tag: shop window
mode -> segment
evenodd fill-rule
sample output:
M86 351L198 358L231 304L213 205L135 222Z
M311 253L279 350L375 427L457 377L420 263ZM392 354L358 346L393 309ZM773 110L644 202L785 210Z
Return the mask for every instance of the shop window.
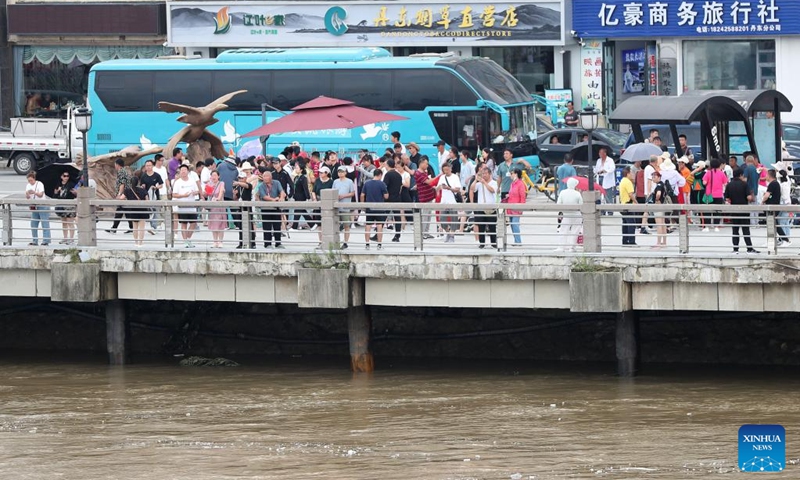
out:
M83 104L87 85L88 74L92 64L85 64L76 59L67 64L54 61L46 65L35 58L29 62L22 65L22 95L19 96L16 111L25 116L54 117L63 116L66 107L70 104Z
M555 73L554 64L554 52L553 47L479 47L476 55L492 59L515 77L529 92L543 95L545 89L549 89Z
M156 103L162 101L192 106L204 106L212 102L211 89L212 77L211 72L193 71L158 71L154 73L155 81L154 95Z
M362 107L380 110L391 110L392 96L392 72L384 71L350 70L333 72L333 96L338 99L349 100Z
M764 41L683 41L683 52L684 90L745 89L775 88L775 44L774 40Z
M261 111L263 103L271 104L270 88L272 76L269 71L259 70L257 71L219 71L213 73L212 99L216 99L229 93L239 90L247 90L247 92L235 96L226 103L232 111Z
M279 110L288 111L300 104L304 103L321 95L331 96L331 76L330 72L314 70L292 71L278 70L273 72L274 87L273 92L273 106Z

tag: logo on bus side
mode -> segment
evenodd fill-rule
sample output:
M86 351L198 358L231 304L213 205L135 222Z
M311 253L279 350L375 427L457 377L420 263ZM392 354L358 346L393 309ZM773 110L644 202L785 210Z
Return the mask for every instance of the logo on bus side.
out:
M346 10L340 6L335 6L328 9L324 17L324 23L328 32L336 36L340 36L346 33L348 29L348 27L345 21L347 14Z
M214 20L215 20L216 28L213 34L225 34L230 30L231 26L231 18L228 13L229 7L226 6L220 9L217 13Z

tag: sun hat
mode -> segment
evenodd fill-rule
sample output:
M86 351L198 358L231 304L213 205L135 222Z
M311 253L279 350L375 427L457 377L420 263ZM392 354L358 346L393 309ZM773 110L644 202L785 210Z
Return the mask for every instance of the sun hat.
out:
M253 167L249 162L245 161L241 166L240 168L242 171L247 170L253 170Z

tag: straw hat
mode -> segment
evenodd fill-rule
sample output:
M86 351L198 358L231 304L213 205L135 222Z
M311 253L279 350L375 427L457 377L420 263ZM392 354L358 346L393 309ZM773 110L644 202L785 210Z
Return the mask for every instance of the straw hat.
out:
M686 164L690 163L688 157L685 155L677 159L678 163L682 163Z

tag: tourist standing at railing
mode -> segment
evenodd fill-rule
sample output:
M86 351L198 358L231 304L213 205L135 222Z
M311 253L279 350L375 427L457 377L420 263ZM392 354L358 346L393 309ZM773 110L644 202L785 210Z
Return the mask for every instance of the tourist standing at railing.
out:
M281 236L281 212L280 208L265 208L261 208L261 218L263 231L264 247L271 248L273 244L273 238L275 248L282 249ZM285 198L285 193L280 182L274 180L272 172L267 171L263 173L262 180L255 193L255 200L262 202L282 202Z
M750 204L754 198L754 193L743 178L743 173L741 169L737 168L733 170L733 180L727 185L725 193L727 203L731 205L738 205L742 206ZM740 229L747 249L747 253L754 254L759 253L753 248L751 239L749 213L731 212L732 237L733 251L735 254L739 254L740 234Z
M143 241L145 224L145 220L149 217L150 213L148 209L137 205L128 205L123 208L126 218L133 222L133 235L136 248L143 246ZM137 177L132 176L130 186L125 188L122 194L117 197L120 200L125 200L131 202L137 202L147 199L147 191L141 186Z
M73 245L76 232L76 225L75 221L76 213L76 207L71 206L67 207L56 207L55 214L60 217L62 222L63 240L59 241L60 244ZM62 172L59 185L55 188L54 193L55 198L62 200L71 200L77 197L76 183L71 181L69 172Z
M180 167L183 163L183 153L181 148L174 148L172 153L172 157L168 163L167 167L168 171L168 181L174 181L177 177L178 171Z
M227 212L225 208L218 207L214 207L209 209L209 215L208 228L212 233L213 243L212 248L222 248L223 244L225 230L227 226ZM225 187L224 183L220 181L220 173L215 169L211 174L207 187L209 190L206 195L207 201L224 201Z
M767 187L761 199L761 204L766 205L781 205L781 186L777 179L777 173L773 168L767 171ZM779 223L776 228L777 232L777 237L776 241L778 246L784 245L789 241L788 234ZM777 221L778 212L767 212L767 214L776 217L776 223Z
M513 158L513 152L509 149L505 149L503 153L504 161L497 166L496 171L496 179L499 185L501 200L506 198L509 194L513 180L512 175L513 170L523 167L526 169L531 169L531 164L524 160ZM524 201L520 203L526 203Z
M656 155L651 155L649 161L644 166L643 176L644 188L644 199L639 203L646 203L653 191L655 184L653 180L653 173L657 171L659 167L660 157ZM651 229L655 227L655 222L654 217L647 212L643 212L640 233L643 234L649 234Z
M115 161L116 176L115 195L117 197L124 194L124 190L130 187L131 183L131 173L125 166L124 162L121 158L117 158ZM115 212L114 221L110 230L106 230L107 233L116 234L117 229L124 214L122 207L117 207ZM131 233L133 228L132 222L128 220L128 230L124 233Z
M145 163L144 170L140 179L140 183L147 193L147 200L160 200L161 196L160 192L163 187L165 182L159 173L156 173L153 160L148 159ZM151 228L150 233L155 234L154 229L156 229L158 224L157 218L159 213L153 211L150 221Z
M619 191L620 203L623 205L631 205L637 203L635 188L633 182L635 177L631 167L627 166L623 169L623 176L619 185ZM636 246L635 238L636 226L636 214L623 209L622 213L622 245Z
M699 161L694 163L692 173L693 180L692 184L691 201L692 204L700 205L704 204L703 199L705 195L705 186L703 181L706 171L706 161ZM703 229L706 225L705 218L703 212L698 212L699 220L695 220L694 224L698 224Z
M594 172L599 178L601 182L601 185L605 191L605 203L610 205L615 203L616 191L615 192L616 180L615 164L612 158L608 156L608 149L605 147L601 147L599 153L599 157L596 162ZM609 211L606 213L610 215L614 213Z
M333 183L333 189L338 190L338 202L343 203L352 203L356 195L355 183L347 176L347 168L344 166L340 166L337 171L338 178ZM351 226L353 220L353 212L348 209L338 209L339 224L343 226L344 234L344 241L341 245L342 250L348 247L347 242L349 241Z
M436 196L436 190L432 185L435 177L429 173L429 159L426 155L422 155L417 169L414 174L417 187L419 203L430 203L434 201ZM422 217L422 233L424 239L432 239L434 236L429 233L431 224L432 210L425 209L421 211Z
M493 204L496 202L497 186L497 182L491 178L491 173L487 167L483 166L476 176L475 181L472 183L471 190L476 205L482 205ZM487 234L492 248L497 248L497 237L496 233L497 213L495 209L484 209L474 211L474 220L478 230L478 236L479 248L485 248L484 241Z
M241 166L241 171L237 179L234 183L234 189L236 198L240 203L240 208L231 209L235 227L239 233L239 245L235 248L239 249L246 248L254 248L255 240L254 218L251 216L252 208L250 204L253 198L253 191L258 183L258 177L253 174L253 166L248 162L244 162ZM250 231L248 242L244 242L243 218L244 215L250 216Z
M665 187L666 200L673 204L679 204L679 196L682 189L686 184L685 178L680 174L670 158L665 158L660 165L660 170ZM675 230L670 230L669 224L678 225L678 209L666 214L665 222L668 227L668 233L671 233Z
M330 170L327 166L323 165L318 169L319 177L315 183L311 194L312 196L312 201L317 202L321 201L321 191L325 189L330 189L333 185L333 181ZM314 225L312 226L312 230L318 227L321 222L321 213L320 209L315 209L313 213L314 217ZM321 243L322 240L322 232L321 227L317 235Z
M705 191L706 198L711 197L711 204L718 205L724 204L724 195L725 187L728 182L728 178L721 169L722 162L717 158L711 160L710 165L710 169L708 169L703 177L703 182L706 186ZM719 226L722 220L722 212L713 212L711 222L714 226L714 231L719 232ZM707 225L702 231L707 232L710 230ZM780 193L778 190L778 202L780 199Z
M397 171L395 160L391 158L386 161L387 171L382 178L387 187L389 196L387 200L391 203L401 203L403 200L402 196L403 184L403 177L401 173ZM387 219L388 222L390 216L394 227L395 234L391 241L395 242L399 242L402 229L402 210L390 210Z
M184 164L179 167L177 177L172 184L173 200L183 205L196 202L199 197L199 189L196 182L190 178L190 165ZM178 221L180 232L186 248L195 248L191 241L196 225L198 219L197 206L179 206L177 210Z
M781 189L781 198L780 205L791 205L791 184L787 170L783 169L777 171L778 179ZM783 211L778 214L778 221L782 228L785 234L782 245L787 246L791 246L790 235L790 227L791 223L790 218L790 212Z
M689 204L693 177L691 170L687 165L691 162L686 156L682 156L677 160L679 173L684 179L684 184L679 193L679 204Z
M162 181L162 186L158 189L159 199L165 199L165 200L169 198L169 192L168 171L164 163L164 158L162 154L156 154L153 160L154 164L153 171L161 177Z
M568 153L564 155L563 164L558 167L555 172L556 182L556 197L566 186L566 180L571 177L577 176L577 172L573 165L574 160L572 154Z
M306 202L311 200L311 196L307 174L307 168L305 163L301 158L295 164L294 171L293 200L296 202ZM310 228L313 223L313 216L309 213L309 209L294 209L293 223L290 231L295 231L300 230L300 218L303 218Z
M763 192L759 192L759 180L760 178L756 158L752 155L745 155L745 166L743 172L744 177L749 189L753 192L754 197L750 205L757 205L760 203L760 199L763 195ZM757 225L758 221L758 212L751 212L750 217L751 225Z
M563 211L561 225L560 229L561 233L561 246L555 250L559 251L574 251L577 245L577 240L582 228L582 220L580 211L568 210L570 211ZM581 194L576 189L579 182L576 178L569 178L566 183L567 188L560 194L556 204L563 205L581 205L583 201Z
M28 244L34 246L38 245L38 233L40 224L43 232L43 241L42 245L46 246L50 244L51 236L49 219L50 211L49 207L45 206L40 206L32 205L29 207L31 218L30 224L31 226L32 242ZM36 172L31 172L27 174L27 182L25 190L26 199L35 200L46 199L44 186L41 182L36 180Z
M508 204L524 204L527 200L527 193L525 185L522 179L522 169L515 169L511 171L509 192L506 198ZM522 242L520 231L520 222L522 211L510 209L506 211L510 220L511 229L514 236L514 242L511 246L521 246Z
M461 187L458 175L452 173L452 165L448 162L442 166L442 173L437 184L437 190L441 192L441 198L440 202L443 206L439 214L442 228L446 235L445 243L455 243L455 232L458 228L458 220L457 203L456 195L461 195Z
M665 205L666 189L661 177L661 173L658 171L653 172L652 180L654 187L651 196L653 205ZM654 212L657 235L657 244L651 248L658 249L666 247L667 241L667 230L665 222L665 212L662 211Z
M372 174L373 178L365 182L361 192L360 201L368 203L384 203L389 197L387 186L383 181L383 171L376 168ZM365 213L365 233L364 231L366 249L369 250L370 246L370 232L373 227L377 230L374 239L377 243L377 247L380 251L382 247L383 229L387 216L387 211L379 208L372 207L367 209Z

